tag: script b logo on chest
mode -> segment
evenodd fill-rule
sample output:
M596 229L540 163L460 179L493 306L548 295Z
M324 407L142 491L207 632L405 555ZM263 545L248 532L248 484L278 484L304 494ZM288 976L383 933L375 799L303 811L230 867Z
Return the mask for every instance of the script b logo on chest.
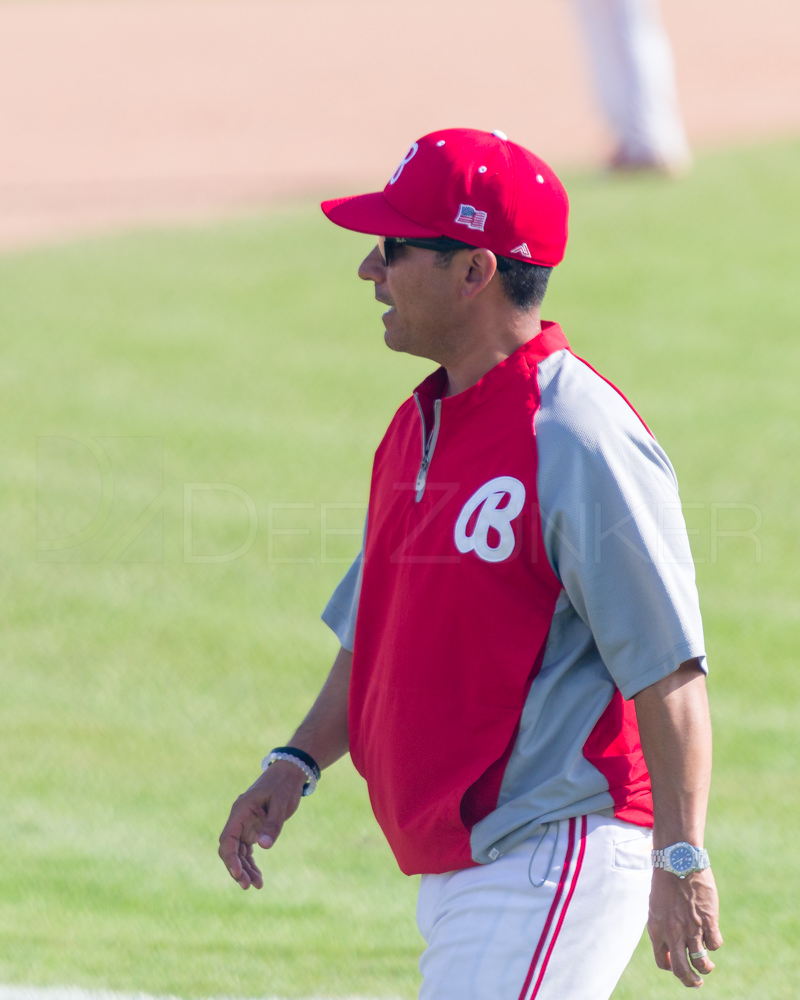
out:
M522 511L525 501L526 492L523 483L514 477L502 476L488 481L475 492L463 507L455 524L454 539L458 551L464 554L473 551L482 560L493 563L505 561L514 553L516 542L512 523Z

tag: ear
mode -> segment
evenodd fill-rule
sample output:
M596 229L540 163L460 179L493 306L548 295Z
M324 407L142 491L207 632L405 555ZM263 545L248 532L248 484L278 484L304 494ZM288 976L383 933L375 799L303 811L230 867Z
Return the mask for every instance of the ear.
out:
M497 258L491 250L481 248L473 251L467 260L468 268L464 276L461 292L462 298L473 299L478 295L488 286L497 270Z

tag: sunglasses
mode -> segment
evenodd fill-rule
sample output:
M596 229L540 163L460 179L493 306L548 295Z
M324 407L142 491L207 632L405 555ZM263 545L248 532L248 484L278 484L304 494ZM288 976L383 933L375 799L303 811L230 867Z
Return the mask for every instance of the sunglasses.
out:
M447 237L425 238L399 238L379 236L377 242L379 252L382 262L385 267L389 266L393 260L394 250L399 246L409 246L433 250L439 252L466 248L475 249L472 245Z

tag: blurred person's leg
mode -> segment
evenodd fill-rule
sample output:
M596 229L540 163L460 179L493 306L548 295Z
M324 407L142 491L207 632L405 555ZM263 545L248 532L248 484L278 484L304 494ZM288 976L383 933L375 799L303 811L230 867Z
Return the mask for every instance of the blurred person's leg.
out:
M649 167L679 173L690 167L691 155L678 105L673 58L669 42L661 19L657 0L575 0L587 43L591 71L599 102L615 134L618 145L610 165L619 169Z

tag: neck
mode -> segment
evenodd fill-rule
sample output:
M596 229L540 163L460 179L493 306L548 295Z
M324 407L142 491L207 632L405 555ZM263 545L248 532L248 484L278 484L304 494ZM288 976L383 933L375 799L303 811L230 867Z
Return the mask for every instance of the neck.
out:
M447 396L453 396L473 386L489 371L542 331L538 308L527 313L516 313L510 322L500 327L495 327L467 340L463 354L444 363L447 373Z

